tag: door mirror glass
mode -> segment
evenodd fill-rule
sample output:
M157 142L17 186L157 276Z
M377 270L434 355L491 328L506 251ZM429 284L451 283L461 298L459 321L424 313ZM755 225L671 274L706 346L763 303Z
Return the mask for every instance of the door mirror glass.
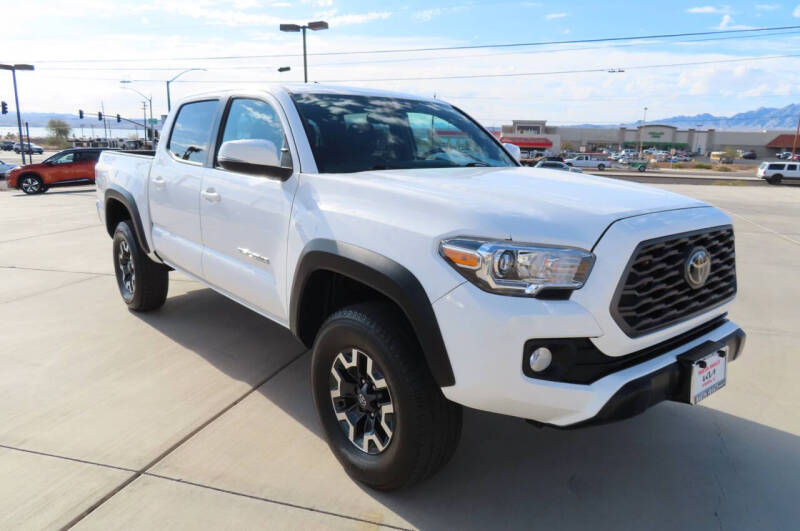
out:
M227 170L256 175L275 176L288 179L292 172L292 168L285 168L280 165L281 153L275 144L271 140L257 139L242 139L222 142L217 157L218 165Z
M521 160L521 152L520 148L516 145L509 143L503 143L503 145L508 152L512 155L514 159L518 162Z

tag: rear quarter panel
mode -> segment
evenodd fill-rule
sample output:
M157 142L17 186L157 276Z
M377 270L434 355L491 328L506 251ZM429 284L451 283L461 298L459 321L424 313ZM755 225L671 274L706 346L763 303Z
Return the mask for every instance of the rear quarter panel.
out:
M110 188L116 188L126 191L133 197L140 215L145 237L149 248L154 249L152 240L148 194L148 184L150 171L153 160L152 156L134 154L109 151L103 151L95 167L95 178L97 189L97 201L98 213L101 220L105 225L105 192Z

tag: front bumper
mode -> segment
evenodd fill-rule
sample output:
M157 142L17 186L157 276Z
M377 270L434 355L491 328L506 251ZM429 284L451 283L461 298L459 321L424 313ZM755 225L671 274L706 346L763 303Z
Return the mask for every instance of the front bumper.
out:
M624 385L615 393L595 416L582 422L560 427L570 429L612 422L632 417L663 401L672 401L689 403L689 390L691 374L691 364L688 359L727 349L729 362L736 360L742 353L746 338L745 332L738 328L727 336L718 341L707 341L677 356L676 361L650 373L630 381Z
M550 301L538 300L532 305L530 299L497 296L482 291L468 284L463 284L433 304L454 370L456 384L441 389L448 399L472 408L528 419L537 423L563 427L610 421L636 414L661 401L679 399L678 385L682 385L679 357L697 348L745 336L734 322L720 319L718 325L641 361L604 375L590 383L570 383L531 377L522 371L523 346L529 338L592 338L594 344L602 333L591 314L574 301ZM728 360L732 360L740 354L743 341L738 341ZM716 319L718 314L701 317L701 325ZM465 322L464 315L480 315L481 319Z

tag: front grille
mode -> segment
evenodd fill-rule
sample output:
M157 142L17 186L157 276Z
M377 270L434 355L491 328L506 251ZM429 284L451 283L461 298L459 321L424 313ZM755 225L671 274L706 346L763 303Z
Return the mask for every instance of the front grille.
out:
M687 319L730 300L737 293L733 228L726 226L679 234L642 242L636 249L623 275L611 305L611 313L620 328L630 337L639 336ZM704 285L697 289L691 287L685 277L685 264L691 252L698 247L704 247L711 256L711 266L709 275Z

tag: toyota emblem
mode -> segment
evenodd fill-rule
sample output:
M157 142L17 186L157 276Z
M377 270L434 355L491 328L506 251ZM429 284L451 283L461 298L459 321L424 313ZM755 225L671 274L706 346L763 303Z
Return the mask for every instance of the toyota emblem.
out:
M687 282L693 289L698 289L705 285L710 273L711 267L711 257L707 250L703 247L696 247L689 255L684 266L684 275Z

